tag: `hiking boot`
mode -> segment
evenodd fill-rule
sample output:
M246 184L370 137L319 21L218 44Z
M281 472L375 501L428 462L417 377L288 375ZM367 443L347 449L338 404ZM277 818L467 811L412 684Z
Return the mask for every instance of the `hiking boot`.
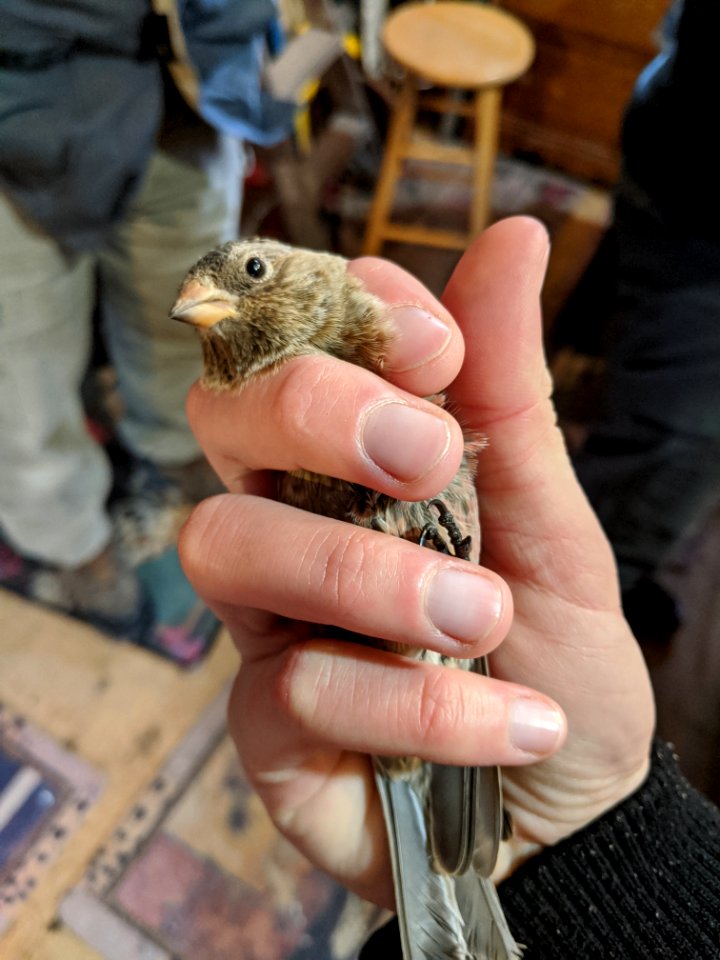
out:
M225 488L208 462L205 458L201 457L183 465L170 467L162 466L157 467L160 474L180 490L185 500L195 503L220 493L226 492Z
M69 612L116 638L139 644L144 642L152 626L153 619L151 602L134 571L120 561L113 546L108 546L101 553L81 566L59 570L60 583L70 603Z

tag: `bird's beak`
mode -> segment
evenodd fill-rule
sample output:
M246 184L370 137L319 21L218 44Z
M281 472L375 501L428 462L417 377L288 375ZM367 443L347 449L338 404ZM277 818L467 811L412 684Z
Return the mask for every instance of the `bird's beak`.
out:
M170 313L170 318L191 324L202 329L208 329L220 321L227 318L236 312L237 300L228 292L194 280L184 285L177 300Z

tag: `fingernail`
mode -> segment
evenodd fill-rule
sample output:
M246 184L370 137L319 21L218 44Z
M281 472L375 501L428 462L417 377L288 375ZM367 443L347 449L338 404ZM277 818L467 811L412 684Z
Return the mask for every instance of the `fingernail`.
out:
M559 710L545 703L527 698L519 698L511 702L509 709L509 735L511 743L519 750L528 753L543 755L552 751L556 744L564 726L563 716Z
M449 327L437 317L422 308L408 304L393 306L389 311L389 316L395 328L396 334L392 344L392 353L388 361L388 368L395 372L409 371L441 354L450 342L451 336Z
M385 472L402 481L412 481L424 476L447 452L450 441L449 427L444 420L402 403L391 401L377 405L369 411L363 427L362 442L366 454Z
M497 585L487 578L455 569L441 569L429 582L426 595L426 611L431 621L441 632L461 641L474 642L486 636L499 620L502 609L502 595Z

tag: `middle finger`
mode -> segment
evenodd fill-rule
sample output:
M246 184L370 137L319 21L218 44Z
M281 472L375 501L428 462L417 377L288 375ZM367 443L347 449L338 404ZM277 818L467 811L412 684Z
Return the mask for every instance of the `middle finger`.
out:
M383 638L399 644L432 649L450 656L467 659L492 650L508 631L513 607L507 585L490 571L388 535L308 513L264 498L222 495L198 506L182 532L180 547L184 566L197 591L212 605L260 608L273 614L321 624L331 624L356 633ZM239 639L243 654L266 656L274 646L268 637L250 634ZM279 631L278 644L286 643Z

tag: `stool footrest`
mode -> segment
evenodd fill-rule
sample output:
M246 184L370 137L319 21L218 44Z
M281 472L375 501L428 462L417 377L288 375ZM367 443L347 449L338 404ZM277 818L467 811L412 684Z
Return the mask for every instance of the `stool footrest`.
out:
M403 157L428 162L446 163L472 167L474 162L474 151L469 148L438 143L430 141L411 141L402 150Z
M380 236L383 241L396 241L425 246L431 246L445 249L466 250L473 238L467 233L419 226L387 223L381 227Z
M467 100L459 100L447 95L420 94L419 103L419 108L445 114L449 114L466 117L474 118L476 114L476 108L474 99L468 102Z

